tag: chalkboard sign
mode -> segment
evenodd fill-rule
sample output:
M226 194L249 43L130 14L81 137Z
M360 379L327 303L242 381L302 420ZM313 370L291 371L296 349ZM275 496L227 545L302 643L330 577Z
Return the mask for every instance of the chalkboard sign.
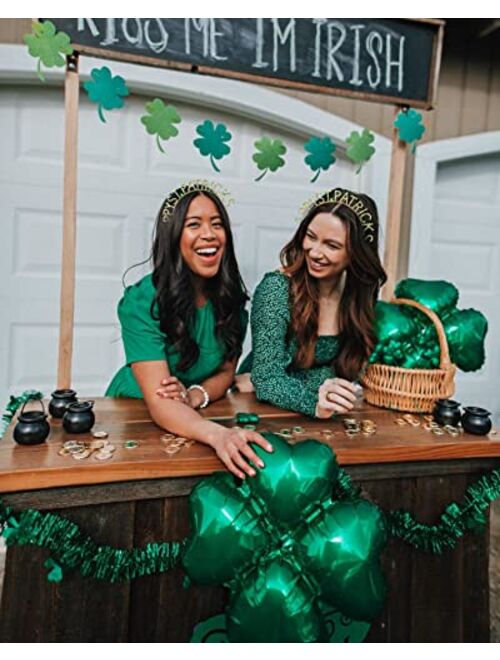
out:
M58 29L68 33L76 51L81 53L240 79L306 90L429 109L433 106L437 84L444 23L439 20L388 19L278 18L231 19L217 18L109 18L59 18L51 20Z

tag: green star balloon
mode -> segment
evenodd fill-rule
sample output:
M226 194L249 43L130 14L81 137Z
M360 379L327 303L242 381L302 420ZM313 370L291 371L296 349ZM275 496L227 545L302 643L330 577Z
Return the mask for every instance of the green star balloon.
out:
M353 162L360 165L355 173L359 173L363 165L368 162L375 152L375 148L371 144L375 139L374 134L365 128L361 133L353 130L345 142L349 145L346 152L347 157Z
M52 22L47 20L42 23L34 21L32 25L32 33L24 34L23 39L28 46L28 50L31 56L38 58L37 67L37 71L39 79L44 81L45 77L41 69L42 62L47 67L63 67L67 61L63 55L69 55L73 53L73 49L70 44L70 38L65 32L56 32L55 26Z
M304 147L309 153L304 160L305 162L315 174L311 180L311 183L315 182L318 178L322 170L326 171L335 163L336 159L333 154L336 150L336 146L329 137L319 138L321 137L311 137L309 141L305 143Z
M92 102L98 104L98 115L101 121L105 123L106 121L102 109L110 110L123 107L124 103L123 97L127 97L130 93L125 83L125 80L120 76L113 76L111 70L105 66L99 69L95 68L91 70L91 80L85 82L83 86Z
M224 124L219 123L215 126L212 121L207 120L196 127L197 133L201 136L193 141L193 143L203 156L209 156L211 165L216 172L221 172L214 160L219 160L230 153L230 146L226 143L231 140L232 136Z
M263 170L261 175L254 180L259 181L266 175L268 171L274 172L285 165L285 161L282 157L288 150L281 140L263 137L254 143L257 152L253 154L252 158L257 165L259 170Z
M164 149L159 139L167 140L177 136L179 132L175 124L181 123L181 118L175 107L171 105L166 105L160 98L155 98L153 101L146 103L145 108L148 114L142 116L141 121L150 135L156 135L156 143L160 152L165 153Z
M266 466L254 477L238 482L230 473L217 473L199 483L190 495L190 532L183 560L185 570L191 579L202 584L223 584L230 589L230 600L226 612L227 635L231 642L301 642L328 641L329 635L321 605L321 600L351 619L369 622L380 613L385 601L386 588L378 557L386 542L385 518L377 507L362 499L340 501L332 499L332 493L340 472L331 448L315 440L307 440L293 447L274 434L263 433L275 450L269 454L257 445L252 446Z

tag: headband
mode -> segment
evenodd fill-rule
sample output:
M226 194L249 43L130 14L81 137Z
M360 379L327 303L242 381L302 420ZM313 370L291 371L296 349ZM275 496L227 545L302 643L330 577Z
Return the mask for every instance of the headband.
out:
M177 205L185 196L193 192L200 192L198 193L208 192L214 194L222 200L225 206L229 206L234 200L229 192L221 184L210 182L204 179L192 180L181 186L171 193L165 201L161 211L161 218L163 222L167 222L171 217L174 212Z

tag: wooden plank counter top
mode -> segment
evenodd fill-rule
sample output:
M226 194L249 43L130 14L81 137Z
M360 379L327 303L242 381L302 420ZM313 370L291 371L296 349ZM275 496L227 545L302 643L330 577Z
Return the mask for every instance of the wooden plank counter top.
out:
M182 448L176 455L167 454L160 439L164 432L152 422L142 400L102 398L95 400L96 423L93 430L106 430L109 434L108 440L117 447L110 461L100 462L92 458L77 461L70 457L57 455L63 442L69 439L92 440L91 434L74 435L65 433L60 420L50 420L51 432L45 444L29 447L17 445L12 438L13 422L0 442L0 493L41 489L64 486L81 485L163 478L205 475L224 468L212 449L201 443ZM203 413L207 417L232 426L236 412L255 412L261 417L257 430L277 431L295 426L302 426L306 432L295 438L294 442L313 437L332 446L342 467L350 465L500 457L500 435L476 436L464 433L456 437L445 434L439 437L419 427L399 426L394 421L403 414L360 403L350 416L357 419L371 419L378 425L376 434L368 437L361 434L350 438L345 435L341 419L331 420L315 420L256 401L254 395L238 393L212 404ZM136 449L125 449L123 442L131 439L140 441ZM335 433L327 438L320 431L330 429Z

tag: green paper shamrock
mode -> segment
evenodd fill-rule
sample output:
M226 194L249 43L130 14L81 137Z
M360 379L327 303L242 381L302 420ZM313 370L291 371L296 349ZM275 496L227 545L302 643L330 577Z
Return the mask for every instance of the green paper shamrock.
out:
M56 29L54 25L51 21L38 22L34 21L32 25L32 33L24 35L23 40L27 44L30 56L38 58L37 69L38 77L43 81L46 79L41 69L42 62L46 67L60 67L64 66L66 61L63 55L70 55L74 52L70 44L70 38L66 33L62 32L56 33Z
M329 137L319 138L321 137L311 137L309 141L305 143L304 148L310 153L305 158L305 163L316 173L311 180L311 184L316 181L322 169L326 171L329 167L335 163L336 159L333 155L336 149L336 146Z
M259 170L263 170L262 174L255 179L257 182L261 180L269 170L274 172L284 165L285 161L282 157L288 150L281 140L277 139L273 140L263 136L261 139L256 141L254 145L258 151L253 154L252 158L257 165Z
M225 143L230 141L232 136L224 124L217 124L216 127L212 121L207 120L196 127L196 131L201 137L194 140L193 143L198 149L203 156L210 156L210 163L215 171L220 172L214 160L215 159L219 160L230 153L230 147Z
M165 152L159 139L167 140L178 135L178 130L175 124L181 123L181 118L174 106L165 104L161 99L155 98L152 102L146 103L145 108L148 114L141 117L141 121L150 135L156 134L156 142L159 149L163 154Z
M49 572L46 579L50 582L58 582L62 581L63 577L63 571L61 566L51 558L48 558L44 563L45 568L49 569Z
M413 144L412 153L414 153L416 148L416 142L421 139L425 131L425 127L422 123L422 114L413 109L409 109L408 111L401 111L398 115L393 125L399 130L399 139L409 144Z
M109 110L123 107L124 103L123 97L128 96L130 93L125 83L124 79L120 76L112 76L112 72L105 66L99 69L95 68L91 70L91 76L92 80L85 82L83 86L87 93L91 101L98 104L98 114L101 121L105 123L106 121L101 109Z
M359 164L359 168L355 173L359 173L364 163L368 162L375 152L375 148L370 145L375 139L375 135L365 128L361 134L356 131L351 132L346 142L349 146L346 153L347 157L352 161Z
M218 472L200 482L190 494L190 532L183 558L184 568L191 580L201 584L222 584L231 590L226 612L227 635L231 642L299 642L326 641L328 637L321 600L351 619L369 622L379 614L384 604L386 588L378 557L386 542L386 526L382 512L373 504L358 497L345 501L332 494L339 479L339 468L331 448L315 440L307 440L293 446L270 432L263 435L273 445L273 452L268 453L254 444L253 448L265 465L254 477L241 482L228 473Z

